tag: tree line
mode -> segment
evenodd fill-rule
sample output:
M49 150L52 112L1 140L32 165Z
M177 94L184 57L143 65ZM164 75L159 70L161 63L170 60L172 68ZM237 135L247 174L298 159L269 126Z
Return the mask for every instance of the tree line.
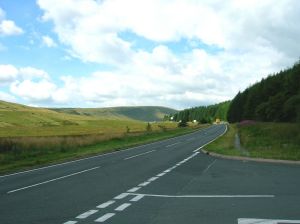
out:
M188 121L193 121L195 120L200 123L212 123L217 118L221 119L222 120L227 120L227 113L230 103L230 101L226 101L224 102L208 106L202 106L185 109L174 114L168 115L165 116L164 120L183 121L187 122Z
M227 118L229 122L238 122L244 120L253 120L271 122L300 122L300 60L292 67L269 76L263 79L259 82L249 87L242 92L239 92L234 98L229 106Z

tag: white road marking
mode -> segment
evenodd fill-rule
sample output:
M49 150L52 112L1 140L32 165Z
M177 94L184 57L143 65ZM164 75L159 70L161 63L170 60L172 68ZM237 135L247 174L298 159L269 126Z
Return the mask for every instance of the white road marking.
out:
M130 203L125 203L121 205L114 210L118 211L123 211L124 210L132 204Z
M163 176L167 173L161 173L155 176L159 177Z
M122 199L129 195L129 193L123 193L119 195L115 197L113 198L115 199Z
M166 195L148 194L144 194L130 193L130 195L141 195L149 197L153 197L170 198L273 198L276 196L272 195Z
M99 168L101 166L96 166L98 167L95 167L88 169L78 172L77 172L67 175L52 179L46 181L31 185L24 187L9 191L6 193L8 194L23 190L34 187L48 183L59 180L72 176L76 175L90 171L94 170Z
M139 195L138 195L131 199L130 201L134 202L138 201L144 197L144 196L145 195L141 194Z
M172 170L168 169L162 172L167 173L171 171Z
M257 223L262 224L277 224L281 223L284 224L289 223L300 224L300 220L283 220L267 219L258 219L248 218L250 219L246 218L239 218L238 220L238 224L259 224Z
M198 150L202 148L201 146L200 148L198 148L194 150L193 151L193 152L197 152Z
M106 214L102 216L95 220L95 222L104 222L108 219L114 216L116 214L114 213L106 213Z
M148 180L150 182L154 181L160 177L153 177Z
M207 166L207 168L201 173L205 173L210 169L208 168L212 167L212 165L218 160L215 159L212 163Z
M168 148L181 143L182 142L177 142L166 146L166 148Z
M64 223L62 224L76 224L78 222L76 221L68 221Z
M149 181L145 181L147 182L144 182L138 185L138 186L142 186L142 187L147 185L151 183Z
M140 189L142 187L135 187L130 189L126 192L134 192Z
M109 201L108 201L97 206L97 208L105 208L114 203L115 203L115 201L111 200Z
M86 212L81 214L76 217L78 219L84 219L93 214L97 213L99 211L97 210L90 210Z
M123 159L126 160L131 159L136 157L144 155L155 151L157 150L153 150L143 153L141 153L136 155L125 158Z

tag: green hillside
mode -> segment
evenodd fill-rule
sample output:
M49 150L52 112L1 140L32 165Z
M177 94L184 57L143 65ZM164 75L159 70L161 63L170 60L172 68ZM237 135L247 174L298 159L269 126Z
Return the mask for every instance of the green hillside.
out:
M130 119L144 121L161 121L165 115L178 112L175 110L170 108L153 106L139 106L135 107L121 107L99 108L58 108L50 109L59 112L76 115L80 115L91 116L101 118L125 119Z
M292 67L276 74L270 76L251 86L244 91L238 93L232 101L228 113L228 118L229 122L236 122L244 120L254 120L272 122L300 122L300 60Z
M56 109L54 110L42 108L38 108L0 101L0 137L31 136L40 136L83 135L92 134L103 135L104 138L121 134L127 131L127 126L130 130L130 132L135 132L144 131L146 124L142 121L130 119L131 117L142 118L150 120L155 117L158 119L163 116L163 111L156 107L150 107L130 108L121 108L118 110L124 109L123 114L115 112L118 111L114 108L102 109ZM154 130L159 129L159 123L157 123L152 125ZM167 127L174 127L174 124L168 123L163 125Z

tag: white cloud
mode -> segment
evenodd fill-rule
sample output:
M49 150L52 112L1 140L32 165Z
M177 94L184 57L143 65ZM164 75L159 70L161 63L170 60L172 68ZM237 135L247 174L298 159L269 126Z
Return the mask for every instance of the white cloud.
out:
M15 81L25 80L38 79L49 79L49 77L48 73L43 70L32 67L22 67L18 68L14 66L9 64L3 65L0 64L0 84L5 85L9 84Z
M10 91L14 94L27 100L30 102L38 102L42 101L44 102L51 101L51 94L56 88L56 86L52 83L46 80L36 81L36 82L29 80L26 80L22 81L17 81L13 83L10 87Z
M0 65L0 84L4 84L14 81L17 77L18 73L18 69L11 65Z
M5 17L5 13L0 7L0 35L8 36L13 35L18 35L23 33L23 30L15 24L15 22L11 20L6 20Z
M56 47L57 45L53 39L51 37L47 36L42 36L42 40L44 45L50 48L52 47Z
M63 76L61 85L52 81L46 72L32 68L17 68L17 74L0 72L0 79L13 83L10 88L12 93L31 102L43 102L47 104L108 106L131 105L164 105L179 108L214 103L232 98L237 92L269 74L291 65L299 58L300 46L298 41L300 34L299 19L300 2L291 0L267 1L253 0L233 0L229 1L213 0L198 1L194 0L182 1L178 0L168 1L154 0L150 1L130 0L126 1L120 0L101 1L87 0L38 0L38 4L43 11L43 20L53 22L58 41L66 46L69 53L66 57L76 57L85 62L93 62L115 66L111 71L98 71L74 78L70 76ZM143 49L143 39L140 45L134 45L136 37L142 37L152 42L153 49ZM182 40L186 41L188 50L180 53L170 47ZM50 47L57 45L54 41L43 36L44 44ZM126 38L126 33L134 34L133 40Z
M12 95L5 92L0 91L0 100L12 102L16 102L17 101L15 97Z

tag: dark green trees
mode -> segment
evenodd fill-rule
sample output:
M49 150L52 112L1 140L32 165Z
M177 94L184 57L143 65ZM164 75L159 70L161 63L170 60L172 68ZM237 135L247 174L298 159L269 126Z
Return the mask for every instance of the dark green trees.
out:
M263 121L286 122L291 122L300 121L300 61L291 68L285 70L261 80L261 81L248 88L244 91L237 94L233 100L229 108L227 117L229 122L237 122L243 120L256 120Z

